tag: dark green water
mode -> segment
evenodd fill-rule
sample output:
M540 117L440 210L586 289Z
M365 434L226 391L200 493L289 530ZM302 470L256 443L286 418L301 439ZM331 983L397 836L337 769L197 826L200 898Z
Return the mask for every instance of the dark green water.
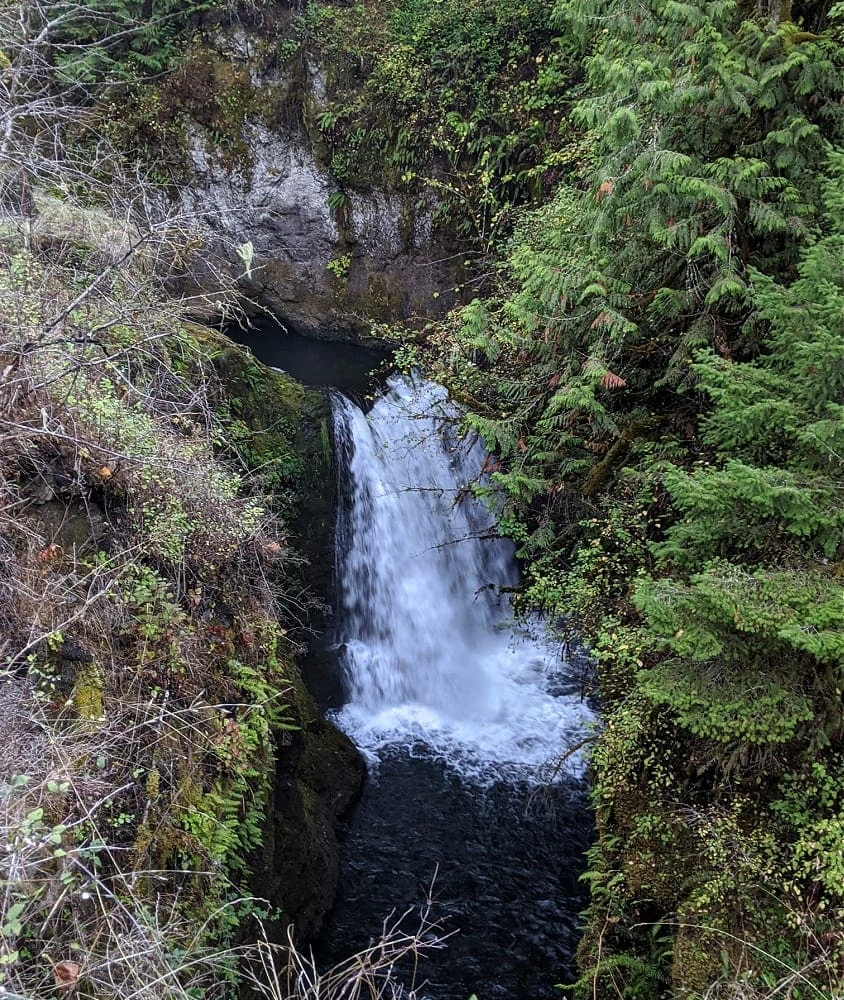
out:
M336 388L357 399L365 398L377 388L377 379L373 374L389 356L387 352L378 352L355 345L339 342L314 340L286 330L273 319L263 318L254 321L248 328L230 326L225 332L233 339L249 348L255 356L268 365L283 370L307 386Z

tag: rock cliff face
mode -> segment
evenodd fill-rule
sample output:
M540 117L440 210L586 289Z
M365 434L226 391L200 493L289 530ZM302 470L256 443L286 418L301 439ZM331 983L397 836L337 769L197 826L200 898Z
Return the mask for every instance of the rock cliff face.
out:
M340 854L336 831L339 822L355 802L364 780L365 766L362 758L349 739L321 717L313 700L297 676L291 676L293 712L298 728L284 744L278 747L271 807L268 811L260 857L255 860L253 882L256 894L267 898L278 909L281 926L293 923L296 940L307 941L319 931L335 900L340 874Z
M266 43L241 34L236 40L220 35L213 50L203 50L205 73L181 79L180 99L190 115L183 125L188 178L180 193L181 208L204 221L212 251L193 278L200 290L217 286L216 271L235 278L247 306L270 309L285 325L313 337L362 340L373 322L420 319L440 313L455 301L450 290L458 280L448 251L432 224L433 203L380 187L376 178L367 191L342 190L328 172L318 130L310 126L326 103L321 67L307 60L286 77L267 63ZM231 87L230 78L236 79L243 117L235 122L229 112L227 141L222 141L196 111L200 106L196 87ZM251 256L248 268L236 248L249 245ZM207 72L208 60L217 61L217 71Z
M285 701L294 729L275 733L275 770L261 846L252 859L255 894L268 898L278 911L281 925L294 924L297 939L304 942L317 932L335 897L339 876L339 851L336 826L358 796L365 774L364 761L350 740L322 717L296 663L287 662ZM252 433L246 461L265 469L276 466L283 470L280 489L296 499L286 501L281 509L297 548L305 555L304 565L287 569L301 590L308 589L320 600L327 599L325 576L330 574L335 493L333 460L323 432L331 414L325 397L268 368L218 334L194 328L196 333L214 354L214 365L227 394L237 401L238 414ZM309 609L313 623L318 624L318 605Z

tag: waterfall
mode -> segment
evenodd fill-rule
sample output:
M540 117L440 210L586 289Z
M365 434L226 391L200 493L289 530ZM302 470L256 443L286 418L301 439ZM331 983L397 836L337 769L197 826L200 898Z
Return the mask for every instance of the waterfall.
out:
M567 674L568 666L537 622L515 626L509 602L502 590L519 582L513 544L495 536L495 518L471 493L470 484L482 478L487 454L480 439L458 434L458 413L441 387L417 378L395 377L368 414L343 395L334 395L334 418L341 498L337 523L337 642L348 701L335 720L374 761L392 749L438 758L468 778L534 777L539 767L560 754L591 717Z

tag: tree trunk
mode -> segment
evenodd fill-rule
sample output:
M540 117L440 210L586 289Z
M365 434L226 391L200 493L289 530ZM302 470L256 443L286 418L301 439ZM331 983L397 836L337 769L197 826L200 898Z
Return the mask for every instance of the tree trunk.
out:
M757 0L756 9L757 20L769 20L776 26L783 22L792 20L792 0Z

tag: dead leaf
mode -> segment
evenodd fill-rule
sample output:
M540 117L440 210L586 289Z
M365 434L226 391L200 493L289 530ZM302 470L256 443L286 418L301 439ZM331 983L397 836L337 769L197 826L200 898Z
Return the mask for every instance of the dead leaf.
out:
M68 993L75 989L77 984L81 968L79 964L72 961L67 960L57 963L54 967L54 971L55 985L57 990L63 993Z
M608 371L601 379L601 384L604 388L611 389L616 389L625 388L627 384L625 380L613 372Z

